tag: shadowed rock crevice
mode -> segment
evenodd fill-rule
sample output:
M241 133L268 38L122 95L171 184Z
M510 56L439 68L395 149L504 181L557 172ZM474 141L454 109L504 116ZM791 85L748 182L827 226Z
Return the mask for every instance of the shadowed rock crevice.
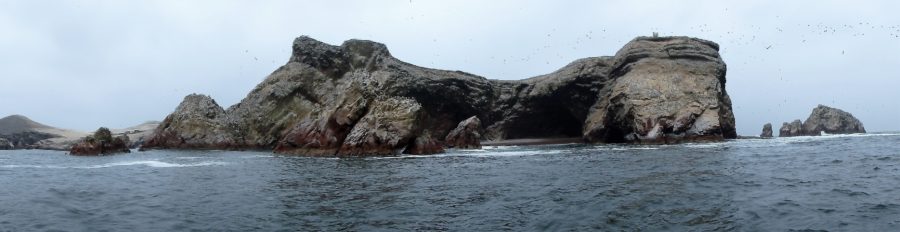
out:
M400 153L425 154L443 151L448 134L462 121L473 117L480 122L477 133L482 140L582 137L589 142L676 142L685 140L734 138L734 120L731 114L731 103L724 88L725 66L718 54L718 45L708 41L685 37L638 38L630 42L613 57L594 57L577 60L552 73L517 81L493 80L463 72L431 69L417 66L395 59L383 44L362 40L348 40L340 46L329 45L304 36L295 39L290 61L272 73L239 103L227 109L206 106L212 99L199 101L190 96L159 128L145 148L272 149L278 153L317 156L395 155ZM207 113L214 117L199 117Z

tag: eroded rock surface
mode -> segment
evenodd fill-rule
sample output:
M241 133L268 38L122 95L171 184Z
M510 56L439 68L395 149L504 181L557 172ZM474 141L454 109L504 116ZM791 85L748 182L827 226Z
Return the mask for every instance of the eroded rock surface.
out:
M479 132L481 129L481 121L476 117L474 116L459 123L457 127L454 129L446 136L445 141L448 147L463 149L481 149L480 139L481 141L481 136Z
M818 105L812 112L803 124L803 130L806 135L819 135L823 132L829 134L841 134L866 133L866 130L861 122L851 114L845 111L838 109L822 105Z
M772 125L771 123L768 123L764 124L762 131L760 135L760 138L772 138L773 136L773 130Z
M629 43L617 53L613 62L609 77L616 81L609 85L592 109L585 123L584 138L588 141L597 142L668 143L690 141L720 140L737 137L730 99L725 89L726 66L718 54L718 45L712 42L688 37L639 37Z
M442 145L460 121L474 117L480 121L477 132L485 140L582 137L591 142L630 142L659 141L674 142L683 140L735 138L731 104L724 89L725 66L719 57L716 43L685 37L637 38L614 57L592 57L578 60L552 73L517 81L492 80L462 72L423 68L395 59L383 44L362 40L350 40L337 47L304 36L296 39L289 62L273 72L239 103L224 110L207 97L190 95L157 129L143 148L232 149L273 149L278 153L318 156L350 156L436 153L443 151Z
M241 146L226 126L225 121L225 111L212 99L207 95L192 94L185 97L182 103L176 108L175 112L166 117L150 138L144 143L143 147L160 147L184 149L227 149Z
M805 136L818 136L823 133L830 134L840 134L867 133L862 123L851 114L845 111L838 109L822 105L818 105L806 120L802 122L798 119L789 124L785 122L780 131L780 137Z
M127 136L123 135L117 137L113 137L109 129L101 127L94 134L83 139L78 143L74 144L69 152L70 155L85 156L91 156L108 155L118 153L129 153L130 151L128 146L130 142Z
M803 135L802 128L802 121L798 119L799 120L795 120L790 123L784 122L779 131L779 137L784 137L801 136Z

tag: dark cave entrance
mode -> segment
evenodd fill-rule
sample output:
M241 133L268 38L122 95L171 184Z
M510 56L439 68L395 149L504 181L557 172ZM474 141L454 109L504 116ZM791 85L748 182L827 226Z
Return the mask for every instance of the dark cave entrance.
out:
M536 108L541 110L526 114L521 114L512 122L507 127L506 139L543 138L562 138L581 137L584 119L584 117L577 117L564 107L557 105L551 106L541 106Z

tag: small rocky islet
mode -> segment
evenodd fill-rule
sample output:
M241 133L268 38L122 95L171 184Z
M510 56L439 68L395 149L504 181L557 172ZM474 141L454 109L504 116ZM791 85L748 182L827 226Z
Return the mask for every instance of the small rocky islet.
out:
M107 128L101 127L91 135L84 138L79 142L73 145L69 152L70 155L87 156L94 156L109 155L119 153L130 153L129 145L130 143L128 136L126 135L113 136L112 132Z
M430 154L442 152L444 147L475 148L480 140L489 141L535 138L579 138L588 143L625 143L658 144L700 141L718 141L737 137L731 101L725 89L726 66L718 53L719 45L713 42L689 37L638 37L628 43L613 56L593 57L577 60L552 73L517 81L493 80L463 72L431 69L413 65L394 58L383 44L362 40L350 40L337 47L303 36L295 39L291 58L249 93L241 102L224 109L207 95L191 94L159 125L141 149L212 149L269 150L277 153L311 156L375 156L405 154Z
M812 112L805 122L798 119L789 122L784 122L779 130L779 137L810 136L818 136L824 134L844 134L867 133L861 121L848 112L835 108L823 105L818 105ZM762 138L772 138L772 124L766 123L763 128Z

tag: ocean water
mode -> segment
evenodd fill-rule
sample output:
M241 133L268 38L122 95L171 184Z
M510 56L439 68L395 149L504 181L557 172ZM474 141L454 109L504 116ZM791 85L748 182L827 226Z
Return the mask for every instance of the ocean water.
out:
M153 151L101 157L76 157L53 151L0 151L0 231L293 231L297 230L406 231L478 231L501 230L526 231L796 231L811 230L846 231L900 231L900 133L736 140L719 143L648 146L600 145L562 145L493 147L477 150L459 150L440 155L345 159L278 156L261 152L197 151Z

